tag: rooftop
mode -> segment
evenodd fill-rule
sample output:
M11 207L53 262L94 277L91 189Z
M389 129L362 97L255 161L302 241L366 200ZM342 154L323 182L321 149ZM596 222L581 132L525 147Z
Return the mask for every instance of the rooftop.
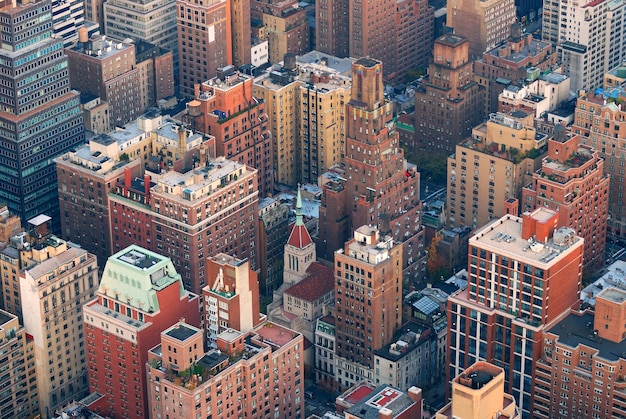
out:
M150 268L165 260L165 258L161 257L155 253L146 251L138 247L133 248L127 248L113 256L115 258L125 263L143 270Z
M620 304L626 301L626 291L615 288L608 288L605 289L597 295L597 298L601 298L612 302Z
M558 335L558 342L573 348L582 345L597 349L600 357L610 361L616 361L620 359L626 360L626 348L623 341L619 343L615 343L608 340L599 338L594 332L594 316L591 312L587 311L583 313L572 312L548 330L550 332Z
M621 260L617 260L610 265L607 269L607 272L602 275L598 280L584 288L581 293L581 298L583 302L591 306L595 306L595 297L606 288L612 287L626 291L626 261Z
M572 229L564 227L555 230L554 236L548 239L546 243L522 239L522 219L511 215L507 215L497 220L493 221L477 231L470 239L470 244L502 255L523 260L546 268L553 265L562 258L572 249L582 244L582 240ZM542 209L534 213L534 217L538 222L542 222L553 216L554 212Z
M395 362L406 356L422 342L431 335L431 329L427 326L422 326L412 322L408 322L399 329L393 342L375 351L376 356Z
M270 346L279 348L286 345L299 336L301 336L299 333L287 328L271 322L267 322L254 330L254 333L260 336L264 343L268 343Z
M341 396L343 400L353 405L357 403L362 400L368 396L375 390L375 386L373 384L364 382L352 388L347 391Z
M402 391L386 385L382 385L373 391L363 399L347 410L351 414L361 419L379 419L379 412L383 409L387 409L391 411L394 418L398 417L415 404L411 398Z
M183 342L193 336L201 332L200 330L191 326L187 325L183 323L178 323L171 327L162 333L173 338L179 341Z
M1 326L7 323L13 319L17 317L13 315L13 314L0 310L0 326Z
M334 274L333 269L326 266L318 262L313 262L307 269L307 276L302 280L284 291L284 293L309 302L313 302L334 291Z
M468 40L466 39L468 38L450 33L448 33L441 36L434 41L440 43L445 43L454 46L461 43Z
M519 63L529 58L534 57L544 51L551 44L533 38L528 44L523 46L520 50L514 51L513 52L509 45L505 45L492 49L484 54L502 58L508 61Z
M55 274L53 278L43 278L55 272L67 264L83 255L87 255L88 253L85 249L74 247L68 247L66 251L61 252L61 253L46 260L27 270L30 276L34 279L46 279L50 280L56 278ZM39 281L39 285L41 285L41 281ZM59 277L65 276L63 274Z

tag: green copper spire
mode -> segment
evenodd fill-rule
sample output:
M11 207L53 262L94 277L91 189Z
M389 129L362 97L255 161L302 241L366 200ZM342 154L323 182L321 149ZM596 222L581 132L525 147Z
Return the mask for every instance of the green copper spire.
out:
M298 188L296 204L296 226L302 226L304 225L303 221L302 208L302 201L300 189L300 185L298 183Z

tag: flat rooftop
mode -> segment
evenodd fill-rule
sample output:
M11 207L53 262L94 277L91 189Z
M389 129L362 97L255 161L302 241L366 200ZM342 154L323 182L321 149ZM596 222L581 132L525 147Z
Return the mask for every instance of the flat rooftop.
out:
M606 288L602 292L598 294L596 298L602 298L609 301L620 304L626 301L626 291L615 288Z
M623 341L619 343L615 343L605 339L602 339L594 335L594 314L587 312L581 314L573 312L548 330L550 332L558 335L558 342L573 348L582 345L597 349L600 357L610 361L616 361L620 359L626 359L626 346Z
M379 412L383 409L387 409L391 411L394 418L401 416L405 411L416 403L406 394L400 390L387 385L382 385L373 391L363 399L347 410L347 412L361 419L379 419Z
M0 325L4 325L5 324L11 320L17 316L15 316L7 312L0 310Z
M164 332L164 334L173 338L181 342L183 342L198 333L201 333L200 330L184 324L178 323L169 329Z
M267 343L275 347L281 347L291 342L295 338L300 335L299 333L274 323L267 322L253 331L254 333L260 336L263 340L263 342Z
M353 405L357 403L365 398L372 393L376 389L372 384L368 383L362 383L349 390L342 396L343 400L344 400Z
M159 258L157 254L151 252L149 253L137 247L133 247L128 249L123 253L119 253L114 256L117 260L124 262L129 265L136 267L140 269L146 269L151 267L165 260L164 258Z

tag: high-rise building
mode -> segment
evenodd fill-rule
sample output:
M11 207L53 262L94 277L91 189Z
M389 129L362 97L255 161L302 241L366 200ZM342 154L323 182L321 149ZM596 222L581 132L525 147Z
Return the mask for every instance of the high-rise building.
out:
M542 32L543 39L557 46L557 52L565 74L572 78L571 87L575 92L583 89L588 91L601 87L604 73L614 68L623 62L626 57L626 49L624 45L626 34L626 26L623 22L626 18L626 4L620 1L601 0L580 2L568 0L545 1L543 13Z
M198 294L212 279L207 276L206 258L221 252L242 259L248 259L253 270L259 266L257 247L258 243L258 180L257 171L245 165L220 157L197 169L182 173L173 170L159 175L154 173L133 181L129 175L127 183L117 185L109 195L109 203L113 244L113 249L118 251L132 244L136 244L169 257L181 276L186 289Z
M529 211L541 206L558 211L559 225L572 228L584 241L584 268L586 273L595 273L605 266L606 225L608 216L609 186L610 178L603 173L605 162L593 148L582 144L580 136L566 133L565 128L559 124L555 129L555 137L548 140L548 154L543 160L540 170L533 172L533 181L522 190L522 211Z
M477 419L489 417L496 417L502 419L521 419L515 400L511 395L504 392L505 384L505 371L500 367L482 361L478 361L472 365L461 374L452 380L452 400L435 414L434 419Z
M60 36L63 40L65 47L70 45L78 40L78 29L84 25L84 10L84 3L80 0L71 0L67 1L51 1L52 8L53 26L55 35Z
M492 113L488 121L475 127L470 138L456 146L456 152L448 158L447 213L449 225L456 227L464 225L474 229L506 214L505 206L508 199L518 199L524 186L531 182L533 173L541 167L541 158L546 151L548 136L536 131L533 125L534 116L520 111L516 111L510 114Z
M268 41L270 63L277 63L283 60L286 53L301 55L309 51L310 44L309 39L309 33L310 31L305 8L299 6L297 0L284 0L280 1L274 0L250 0L250 16L253 21L258 22L263 25Z
M498 111L498 96L509 84L523 85L525 80L536 78L536 74L550 70L556 65L556 54L552 53L552 44L534 39L532 34L524 34L520 23L516 22L510 26L510 35L504 43L486 51L473 63L473 69L475 80L486 88L485 114Z
M315 31L316 49L320 52L343 58L350 56L349 45L350 32L347 22L349 11L349 5L347 0L320 0L315 2Z
M19 275L19 291L26 333L33 338L39 407L43 415L50 415L59 407L88 395L87 372L88 367L84 341L85 333L82 322L83 314L82 305L92 298L98 285L98 269L96 257L80 247L74 247L59 238L45 233L44 225L50 218L42 215L30 221L36 226L36 239L28 247L29 261L22 259L21 263L26 263Z
M473 0L451 0L447 5L447 16L446 25L454 29L456 34L466 37L469 41L469 57L473 59L481 57L484 52L493 48L509 36L511 25L516 21L516 9L514 0L490 0L477 2Z
M106 411L101 413L111 417L130 418L150 418L148 408L146 370L149 350L160 341L160 333L183 318L190 324L200 326L200 300L198 296L184 290L181 278L170 259L137 246L131 246L111 256L104 268L104 273L97 291L96 298L85 304L83 311L87 348L89 383L89 390L106 396ZM84 321L79 321L81 328Z
M174 72L178 70L178 40L177 31L172 29L176 26L176 0L143 0L138 2L130 0L107 0L102 3L104 21L100 23L103 31L107 36L120 40L132 39L134 41L143 41L171 51L173 55ZM93 2L98 0L88 0Z
M206 347L216 348L217 336L225 330L232 329L245 333L249 332L263 321L265 316L260 314L260 305L259 286L257 273L251 269L249 261L236 258L222 253L207 258L207 270L210 283L202 289L202 298L204 306L205 322Z
M382 236L377 228L365 225L354 231L354 238L346 243L344 248L335 252L336 279L335 290L336 322L336 376L341 388L346 388L364 380L373 381L374 351L391 342L397 329L402 324L402 244L394 242L392 236ZM346 370L350 375L343 376Z
M43 1L2 3L0 10L0 24L5 37L0 50L0 56L6 81L12 88L0 90L0 126L0 146L3 156L0 160L0 171L4 173L0 188L0 195L11 211L20 216L23 222L41 213L49 214L58 223L58 198L55 167L52 161L54 157L67 151L84 141L84 132L79 93L70 90L70 81L68 71L68 58L63 54L63 39L54 37L51 4L48 0Z
M259 201L259 261L260 259L259 286L262 295L269 295L281 285L283 277L283 269L284 263L282 255L284 247L287 242L289 235L289 231L288 227L289 223L290 205L282 202L276 198L264 198Z
M570 227L558 227L558 213L542 207L531 213L523 213L522 218L508 214L476 231L469 241L468 286L466 290L453 295L448 300L448 338L449 342L447 380L457 376L477 361L484 360L505 370L505 388L516 400L522 417L532 417L534 411L532 395L536 388L536 362L542 355L543 335L546 325L566 312L577 302L582 279L583 241Z
M204 353L202 331L181 321L161 333L160 344L150 349L147 367L149 406L149 417L166 416L165 412L182 417L193 417L200 412L203 417L225 418L246 417L263 419L280 418L304 418L304 368L303 359L304 341L301 334L273 323L265 322L246 334L232 329L222 332L217 338L217 348Z
M543 334L544 346L541 357L535 365L536 371L533 418L565 417L614 418L626 417L626 382L623 377L626 367L626 355L623 350L626 340L626 328L623 320L626 316L626 290L615 287L608 287L595 296L595 309L573 310L553 322Z
M484 119L485 89L473 79L472 62L469 58L469 43L467 38L452 34L446 34L435 40L433 60L429 68L429 73L415 93L415 113L421 117L416 118L414 154L421 154L444 158L454 153L455 146L463 140L470 137L472 128Z
M399 83L409 80L409 74L412 70L416 75L421 69L422 75L426 70L429 64L434 38L434 8L430 6L427 0L402 0L397 2L395 15L397 34L395 53L396 71L396 79Z
M218 69L232 64L232 49L231 0L219 0L208 3L189 0L176 0L178 38L179 84L180 93L190 97L196 95L195 86L217 76Z
M252 42L251 19L250 15L251 9L250 0L231 0L231 15L232 37L232 52L233 64L238 68L246 64L254 64L252 61Z
M188 120L200 131L215 137L215 156L223 156L257 169L259 178L259 192L263 197L272 195L274 190L274 177L272 157L272 141L265 103L253 96L253 78L240 72L235 71L233 66L219 69L218 76L204 81L200 85L196 85L195 95L196 99L188 103Z
M594 148L605 161L604 169L610 176L610 185L608 205L608 220L607 233L617 237L626 237L626 215L623 210L626 206L626 201L623 190L624 174L624 166L626 162L626 154L622 151L626 145L626 112L618 102L626 100L626 89L622 86L605 91L599 91L582 95L577 100L572 131L580 137L581 143Z
M0 381L0 386L6 389L3 399L3 416L9 418L29 418L36 417L40 412L37 394L37 378L35 364L34 339L26 333L24 328L19 322L17 316L0 309L0 353L4 354L0 362L0 370L5 371Z

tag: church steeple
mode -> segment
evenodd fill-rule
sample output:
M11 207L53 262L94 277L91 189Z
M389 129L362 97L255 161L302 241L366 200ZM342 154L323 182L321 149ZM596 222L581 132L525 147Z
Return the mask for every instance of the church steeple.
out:
M303 207L300 187L298 187L296 202L296 220L292 227L288 241L285 247L284 283L296 283L305 277L307 269L312 262L316 260L316 256L315 245L304 223L302 209Z

